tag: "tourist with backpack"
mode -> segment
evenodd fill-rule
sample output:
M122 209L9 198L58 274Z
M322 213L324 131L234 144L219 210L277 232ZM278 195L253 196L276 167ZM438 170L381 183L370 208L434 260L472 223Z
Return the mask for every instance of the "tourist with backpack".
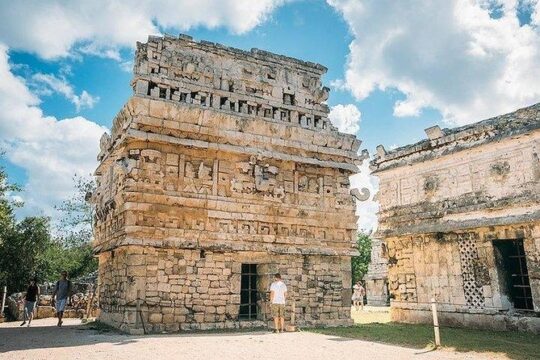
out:
M67 275L68 275L66 271L62 271L60 280L57 281L53 294L53 299L55 306L56 314L58 318L58 322L57 326L62 326L63 320L62 322L64 310L68 300L72 293L72 285L71 281L67 279Z

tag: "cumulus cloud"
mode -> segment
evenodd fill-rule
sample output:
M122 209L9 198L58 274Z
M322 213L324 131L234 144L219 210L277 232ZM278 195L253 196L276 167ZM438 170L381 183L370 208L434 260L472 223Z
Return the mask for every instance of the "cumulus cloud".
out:
M83 108L92 108L99 99L99 97L90 95L86 90L83 90L80 95L76 95L72 85L67 81L65 77L60 77L50 74L37 73L32 76L33 82L39 87L38 91L45 94L49 94L52 92L56 92L64 96L68 100L74 104L78 113Z
M432 107L440 111L445 121L452 125L467 124L540 101L540 2L536 0L452 0L444 1L414 0L405 2L389 0L328 0L329 4L338 10L348 23L354 39L350 46L350 52L343 85L359 100L366 98L376 89L397 89L406 97L394 103L394 115L399 116L419 116L424 108ZM524 12L530 13L530 20L524 22L516 16Z
M109 1L105 0L83 1L61 1L22 0L13 2L4 1L0 6L0 41L14 49L31 52L48 59L72 55L76 47L83 53L88 53L120 60L119 47L133 47L136 41L145 40L148 35L161 33L161 29L185 31L198 26L204 26L209 28L224 27L235 33L245 33L264 21L275 8L282 4L287 0L201 0L197 1L187 0L127 0Z
M371 176L368 161L366 159L360 167L360 172L350 177L351 188L356 189L361 189L365 188L369 190L370 196L368 200L356 202L357 208L356 213L359 217L358 222L358 230L366 232L375 231L377 227L377 219L378 203L373 199L378 190L378 181L376 177ZM360 110L353 104L347 104L345 105L339 104L332 107L330 112L329 117L334 126L338 128L340 132L355 134L359 131L360 126L361 114Z
M69 68L62 68L58 75L41 73L29 74L26 80L15 76L8 61L8 49L29 52L48 60L57 60L67 57L80 58L90 55L113 59L119 62L121 69L131 71L132 63L123 59L120 52L122 48L132 48L137 41L145 41L149 34L158 34L164 31L184 31L200 26L210 28L223 27L234 33L240 34L249 31L268 18L272 11L289 0L154 0L126 0L112 1L100 0L75 2L59 0L44 1L34 0L22 0L14 2L0 2L0 110L0 147L6 150L10 161L26 170L28 179L23 196L26 204L24 211L28 214L43 213L50 216L53 212L52 205L73 194L72 178L74 174L87 175L95 169L100 136L106 129L80 116L63 119L45 115L41 109L39 97L59 93L75 105L76 110L93 107L99 98L84 91L77 93L66 78L72 75Z
M96 155L99 150L99 137L107 129L82 117L59 119L52 116L45 116L39 106L39 99L29 88L24 79L16 76L12 73L8 59L7 47L0 43L0 114L0 148L4 149L9 160L26 170L28 181L24 189L25 213L53 215L53 206L71 195L74 191L72 177L76 174L86 176L94 170L97 164Z
M340 105L333 106L329 114L329 118L333 124L335 126L342 132L351 134L355 134L358 132L361 115L361 113L357 107L353 104L349 104L345 105L339 104Z

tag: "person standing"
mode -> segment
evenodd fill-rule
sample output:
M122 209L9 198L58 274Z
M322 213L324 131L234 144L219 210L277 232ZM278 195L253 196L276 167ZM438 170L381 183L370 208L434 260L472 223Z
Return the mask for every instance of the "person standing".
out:
M30 327L33 316L36 303L39 299L40 291L35 278L31 279L24 298L24 304L23 321L20 326L24 326L28 320L28 326L26 327Z
M363 310L365 292L365 288L362 285L360 281L358 281L353 287L353 293L352 298L353 304L355 307L356 311L359 311L359 307L361 307L362 312Z
M64 310L69 296L71 296L72 290L72 285L71 281L67 279L67 272L62 270L61 275L61 279L57 281L53 294L53 299L55 303L56 314L58 318L58 322L57 326L62 326L63 320L62 322Z
M275 327L274 332L278 333L285 330L284 320L285 306L286 302L287 288L285 284L281 279L281 276L278 272L274 277L274 281L271 285L270 290L270 298L272 313L273 318Z

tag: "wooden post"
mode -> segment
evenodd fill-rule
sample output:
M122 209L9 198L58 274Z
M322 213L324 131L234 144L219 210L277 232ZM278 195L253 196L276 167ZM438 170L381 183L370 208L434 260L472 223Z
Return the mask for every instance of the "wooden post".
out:
M91 285L90 290L91 293L89 294L87 306L86 313L86 318L87 320L90 316L91 310L93 304L93 300L95 295L95 291L93 289L93 285Z
M2 317L5 315L3 315L5 304L7 292L7 286L4 286L3 289L2 303L2 307L0 309L0 316Z
M135 328L138 329L139 329L139 319L140 313L141 307L140 309L141 291L139 290L137 290L136 309L135 324Z
M433 318L433 322L435 338L435 343L436 347L440 347L441 345L439 327L439 325L437 313L437 306L434 298L431 299L432 314Z
M292 302L292 307L291 312L292 310L291 317L291 324L294 328L295 324L295 312L296 308L295 301L294 299Z

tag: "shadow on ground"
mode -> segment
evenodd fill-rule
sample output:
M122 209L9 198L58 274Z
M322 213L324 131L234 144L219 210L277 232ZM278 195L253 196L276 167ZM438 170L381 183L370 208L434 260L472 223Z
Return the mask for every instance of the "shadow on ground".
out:
M87 324L73 324L65 325L60 328L52 325L35 325L31 327L0 327L0 353L22 350L68 347L73 347L103 343L108 343L119 346L132 344L137 342L139 338L166 337L195 337L202 336L206 337L219 336L255 336L266 335L270 331L262 330L244 329L216 331L184 332L169 334L130 335L121 333L114 329L99 323L89 323Z
M469 352L503 354L510 359L523 360L540 359L540 336L528 333L514 332L497 332L493 331L453 328L441 328L442 347L459 352ZM318 333L336 336L335 341L343 341L344 338L371 341L386 344L402 346L428 351L434 348L433 341L433 327L428 325L418 325L394 323L379 323L359 324L350 327L328 328L317 328L307 330Z

